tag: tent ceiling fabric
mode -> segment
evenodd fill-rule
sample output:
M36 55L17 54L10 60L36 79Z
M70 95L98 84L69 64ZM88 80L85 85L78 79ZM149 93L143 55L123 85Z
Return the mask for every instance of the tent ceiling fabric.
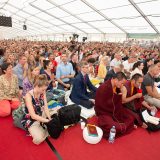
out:
M0 26L0 34L2 34L7 38L13 38L19 36L28 36L45 34L49 35L58 34L70 34L74 33L87 35L93 33L103 34L108 33L160 33L160 0L95 0L0 0L0 15L8 16L12 16L12 27L4 27ZM27 30L23 30L23 26L25 23L27 26Z

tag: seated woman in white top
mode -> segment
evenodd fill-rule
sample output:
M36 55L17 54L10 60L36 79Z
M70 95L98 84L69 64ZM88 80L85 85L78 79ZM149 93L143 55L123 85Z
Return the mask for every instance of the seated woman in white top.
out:
M137 73L141 74L142 76L143 74L142 69L143 71L144 66L143 62L140 61L136 62L133 66L132 71L130 77L131 79L133 75Z

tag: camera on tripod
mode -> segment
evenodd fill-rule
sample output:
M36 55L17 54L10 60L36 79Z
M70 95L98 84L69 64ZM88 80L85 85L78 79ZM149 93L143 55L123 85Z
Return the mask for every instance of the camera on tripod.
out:
M78 39L79 35L77 34L73 34L73 39Z
M82 40L84 43L87 39L87 37L83 37Z

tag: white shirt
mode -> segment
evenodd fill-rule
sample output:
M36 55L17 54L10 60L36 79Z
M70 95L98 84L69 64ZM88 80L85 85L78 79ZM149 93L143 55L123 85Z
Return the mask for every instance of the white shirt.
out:
M135 68L131 73L130 78L133 78L131 77L137 73L143 75L142 70L141 70L137 68Z
M55 61L59 64L61 63L61 59L59 55L58 57L55 57Z
M123 62L124 69L128 71L129 72L132 70L134 63L129 63L127 59L126 61Z
M81 61L83 57L83 52L80 52L79 57L79 61Z
M110 67L111 67L117 66L121 64L121 60L117 60L115 57L110 63ZM110 69L111 69L112 68L110 68Z

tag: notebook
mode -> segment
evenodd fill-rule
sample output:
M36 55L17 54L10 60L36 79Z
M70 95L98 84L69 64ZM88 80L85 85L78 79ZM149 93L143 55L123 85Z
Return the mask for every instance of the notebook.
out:
M98 133L95 125L87 124L87 128L89 136L97 137L98 135Z

